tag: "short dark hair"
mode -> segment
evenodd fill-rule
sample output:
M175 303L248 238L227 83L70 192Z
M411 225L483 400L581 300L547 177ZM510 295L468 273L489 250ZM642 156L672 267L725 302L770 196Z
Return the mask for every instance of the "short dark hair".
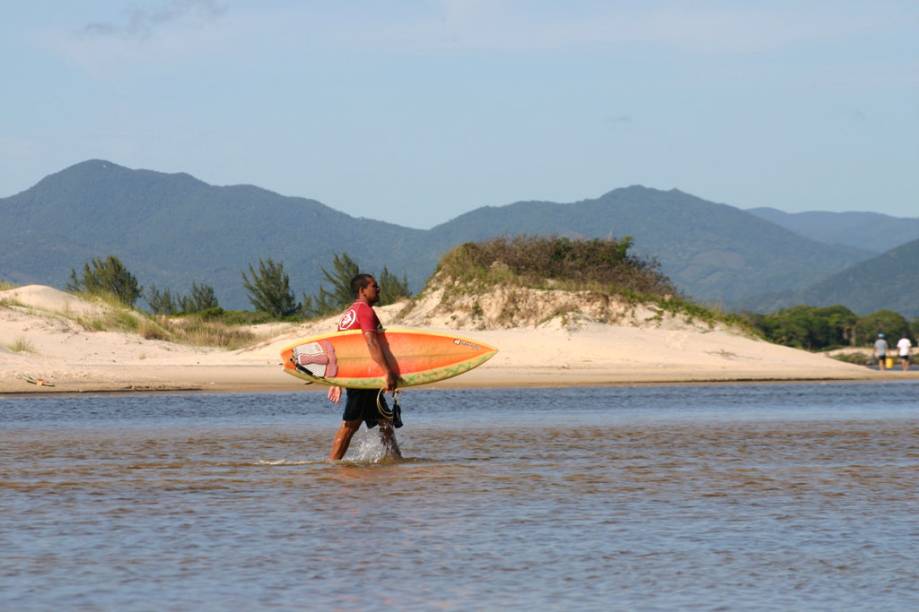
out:
M357 298L360 291L368 286L373 279L372 274L360 273L352 277L350 284L353 296Z

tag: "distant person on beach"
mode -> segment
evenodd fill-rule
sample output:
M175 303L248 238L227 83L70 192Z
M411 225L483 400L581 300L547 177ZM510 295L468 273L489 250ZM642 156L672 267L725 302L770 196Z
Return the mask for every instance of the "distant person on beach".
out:
M883 333L879 333L876 341L874 344L874 354L877 360L879 370L886 370L886 357L888 346Z
M910 368L910 351L912 344L908 337L904 336L898 341L897 345L901 367L904 372Z
M347 451L352 437L364 422L370 430L379 425L381 438L388 454L397 458L401 455L394 433L394 428L401 425L398 414L389 410L382 392L375 389L348 389L346 403L341 424L335 436L329 456L330 460L341 460ZM351 279L351 287L355 300L342 316L338 325L338 331L361 329L371 357L384 370L387 391L395 391L398 376L394 365L383 349L381 342L383 328L372 306L379 301L380 286L371 274L358 274ZM336 404L341 400L341 387L331 387L328 393L329 399Z

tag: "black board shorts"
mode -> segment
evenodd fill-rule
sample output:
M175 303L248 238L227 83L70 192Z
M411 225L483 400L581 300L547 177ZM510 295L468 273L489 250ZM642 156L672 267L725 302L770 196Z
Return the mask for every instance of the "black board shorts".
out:
M362 420L369 429L377 426L379 420L383 418L378 410L377 401L379 390L375 389L352 389L348 388L346 391L346 403L342 418L346 421ZM388 412L388 407L385 397L380 397L380 402L384 410Z

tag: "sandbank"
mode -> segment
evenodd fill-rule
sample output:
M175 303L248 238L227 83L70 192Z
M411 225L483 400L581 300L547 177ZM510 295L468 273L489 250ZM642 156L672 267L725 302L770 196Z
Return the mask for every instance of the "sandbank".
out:
M88 331L75 315L90 316L103 307L52 288L34 285L0 292L0 393L50 393L144 391L292 392L324 390L281 373L279 351L296 339L334 329L334 319L298 324L255 326L251 330L262 338L253 346L235 351L188 346L116 331ZM500 352L482 367L456 378L429 386L436 388L591 386L680 383L795 381L896 380L919 378L919 372L880 372L835 360L827 356L775 345L731 329L668 320L651 324L586 322L573 326L551 321L541 325L507 329L463 329L461 333L496 346ZM402 309L399 305L378 309L384 324L391 322Z

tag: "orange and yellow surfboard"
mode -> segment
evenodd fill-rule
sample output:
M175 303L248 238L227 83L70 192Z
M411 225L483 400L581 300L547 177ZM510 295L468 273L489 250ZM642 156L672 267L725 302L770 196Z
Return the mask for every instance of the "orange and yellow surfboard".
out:
M482 342L451 334L408 328L387 328L380 336L381 348L394 360L399 378L398 386L404 387L430 383L456 376L479 366L497 353L497 349ZM353 388L382 388L385 384L382 369L372 360L365 340L360 329L326 334L298 340L282 350L281 357L285 373L311 382Z

